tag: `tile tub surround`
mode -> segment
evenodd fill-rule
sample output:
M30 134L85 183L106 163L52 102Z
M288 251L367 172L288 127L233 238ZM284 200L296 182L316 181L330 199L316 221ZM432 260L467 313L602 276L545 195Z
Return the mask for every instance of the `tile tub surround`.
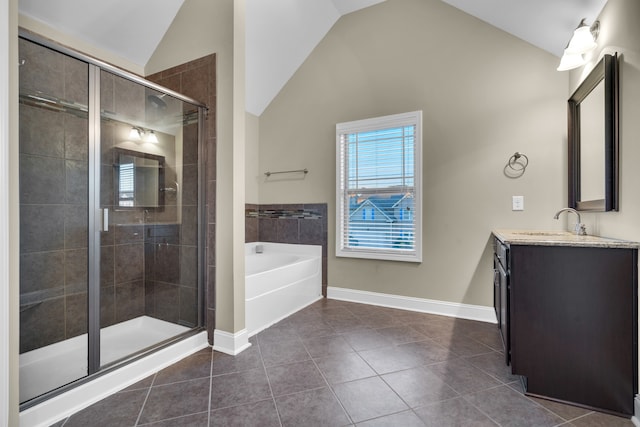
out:
M326 298L327 292L327 246L328 242L327 231L327 203L312 203L308 204L245 204L245 243L260 241L264 242L297 244L322 245L322 293Z
M373 425L424 426L466 425L483 426L531 425L540 426L634 426L630 420L558 403L524 396L518 379L510 374L503 362L500 339L496 325L485 323L334 300L323 299L251 338L252 347L235 357L205 349L77 413L54 425L67 427L88 425L149 426L189 425L200 426L236 425L258 426Z

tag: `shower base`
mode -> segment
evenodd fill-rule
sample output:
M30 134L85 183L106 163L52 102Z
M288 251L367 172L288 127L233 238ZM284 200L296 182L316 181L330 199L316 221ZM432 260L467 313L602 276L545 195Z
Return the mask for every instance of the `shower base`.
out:
M88 341L87 334L86 334L21 354L19 358L19 375L20 381L19 396L21 403L80 378L87 376L87 367ZM189 328L147 316L143 316L107 327L101 330L100 334L101 344L100 359L102 365L110 363L136 352L189 330Z

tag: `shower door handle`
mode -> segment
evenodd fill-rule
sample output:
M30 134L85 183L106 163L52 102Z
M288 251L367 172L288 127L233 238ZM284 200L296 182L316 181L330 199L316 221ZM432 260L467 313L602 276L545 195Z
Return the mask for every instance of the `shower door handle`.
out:
M101 231L108 231L108 224L109 210L108 208L104 208L103 210L102 208L102 213L101 218L102 216L102 222Z

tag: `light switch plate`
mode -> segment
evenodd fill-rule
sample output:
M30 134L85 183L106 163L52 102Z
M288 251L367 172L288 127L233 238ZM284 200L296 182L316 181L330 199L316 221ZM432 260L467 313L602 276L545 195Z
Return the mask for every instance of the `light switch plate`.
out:
M512 210L515 211L523 211L524 209L524 196L512 196Z

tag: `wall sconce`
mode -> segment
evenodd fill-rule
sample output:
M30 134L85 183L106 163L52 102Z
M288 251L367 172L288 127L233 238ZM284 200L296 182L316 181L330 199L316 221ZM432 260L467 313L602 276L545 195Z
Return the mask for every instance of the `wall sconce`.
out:
M154 131L150 130L147 134L145 138L145 141L156 144L159 143L158 139Z
M153 130L146 131L142 128L138 127L132 127L129 133L129 139L132 141L140 141L152 143L157 144L159 143L157 136Z
M142 140L142 134L145 132L140 128L136 127L132 127L131 131L129 133L129 139L133 141L138 141Z
M565 50L562 58L560 64L557 69L559 71L564 71L579 67L585 64L584 54L596 48L597 44L594 42L597 40L599 32L599 21L595 21L592 26L588 26L585 22L585 18L583 18L574 33Z

